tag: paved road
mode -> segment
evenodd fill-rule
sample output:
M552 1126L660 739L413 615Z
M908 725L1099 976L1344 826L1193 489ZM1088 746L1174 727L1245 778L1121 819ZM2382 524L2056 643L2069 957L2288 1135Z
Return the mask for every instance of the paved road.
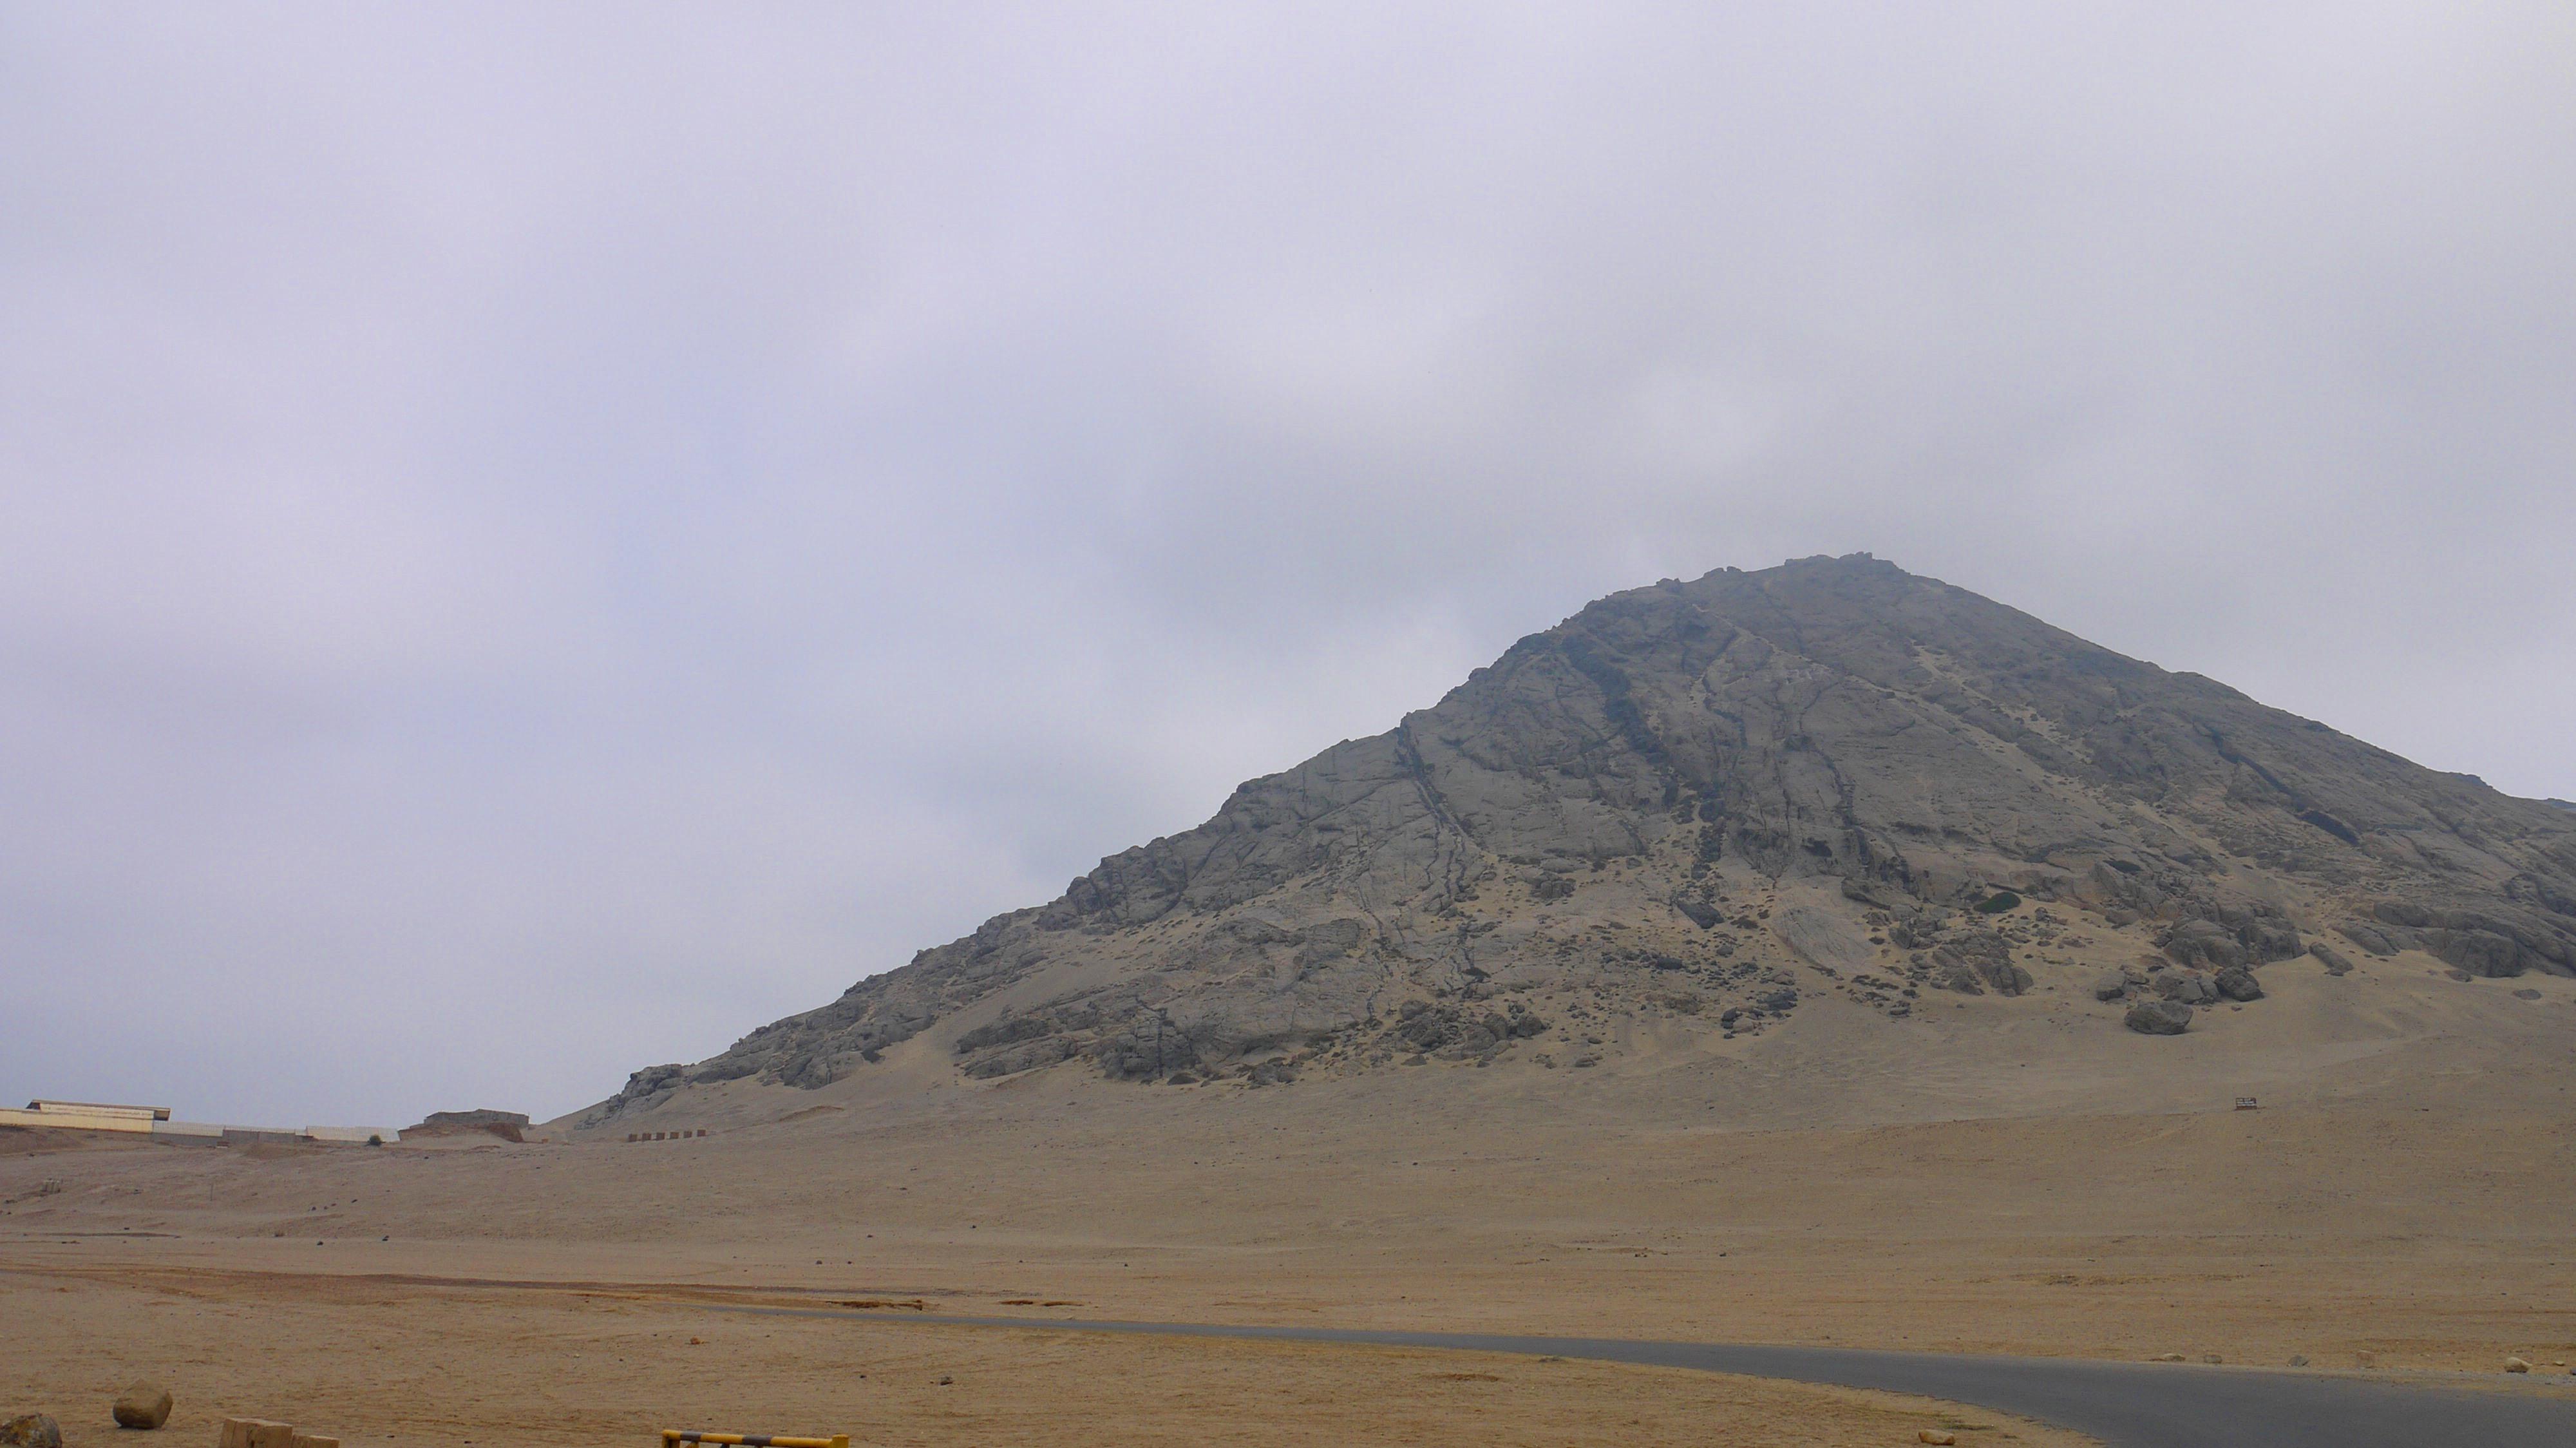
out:
M1622 1340L1308 1328L904 1315L832 1309L729 1307L717 1309L768 1315L1387 1345L1546 1355L1676 1367L1903 1392L1983 1406L2087 1432L2115 1448L2569 1448L2576 1443L2576 1397L2536 1392L2537 1383L2501 1390L2447 1390L2323 1374L2298 1374L2188 1365Z

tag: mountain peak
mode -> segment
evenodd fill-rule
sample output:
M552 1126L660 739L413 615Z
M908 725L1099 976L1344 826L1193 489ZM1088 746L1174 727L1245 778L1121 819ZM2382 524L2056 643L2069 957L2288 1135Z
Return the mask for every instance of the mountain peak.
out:
M1857 553L1662 582L1612 595L1517 643L1427 710L1241 787L1200 827L1107 857L1048 904L1012 912L697 1065L652 1067L585 1118L593 1124L733 1083L815 1089L903 1058L975 1081L1060 1069L1124 1079L1268 1081L1440 1060L1575 1070L1624 1050L1589 1021L1652 1019L1718 1048L1782 1028L1804 1005L1832 998L1901 1024L1934 992L2012 1001L2040 986L2111 1000L2102 1029L2119 1029L2121 1001L2152 996L2156 1021L2222 998L2259 999L2258 970L2319 945L2318 959L2419 949L2469 974L2576 973L2576 816L2408 761L2205 680L2133 660L1970 592Z

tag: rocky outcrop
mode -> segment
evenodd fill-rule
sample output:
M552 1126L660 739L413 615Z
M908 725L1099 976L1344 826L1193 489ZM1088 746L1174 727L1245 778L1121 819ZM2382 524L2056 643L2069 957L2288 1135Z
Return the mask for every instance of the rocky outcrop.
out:
M2373 956L2420 949L2476 976L2576 970L2576 814L2413 763L2209 681L2126 658L1981 597L1857 555L1672 581L1615 595L1517 643L1430 708L1239 788L1203 825L1108 856L1047 904L1009 913L696 1064L648 1067L588 1117L595 1123L733 1080L819 1088L921 1043L972 1080L1069 1065L1125 1080L1241 1074L1272 1060L1351 1068L1520 1047L1487 1019L1531 991L1581 989L1609 1009L1757 1030L1825 991L1900 1018L1927 989L2006 999L2034 989L2048 942L2081 931L2137 929L2167 967L2121 988L2144 1006L2260 1001L2263 966L2300 956L2326 927Z
M521 1142L532 1121L527 1114L487 1109L431 1113L420 1123L401 1133L408 1137L432 1137L471 1134L487 1134L512 1142Z
M2179 964L2224 970L2294 958L2304 952L2305 945L2296 928L2278 907L2263 903L2232 905L2196 902L2185 908L2194 911L2157 935L2158 947Z
M2509 977L2532 971L2576 976L2576 933L2557 921L2576 917L2575 905L2552 883L2530 875L2508 881L2504 901L2478 907L2436 906L2386 899L2373 906L2373 924L2343 927L2346 934L2378 954L2409 948L2423 949L2457 968L2478 976ZM2524 907L2526 902L2544 907L2537 911Z

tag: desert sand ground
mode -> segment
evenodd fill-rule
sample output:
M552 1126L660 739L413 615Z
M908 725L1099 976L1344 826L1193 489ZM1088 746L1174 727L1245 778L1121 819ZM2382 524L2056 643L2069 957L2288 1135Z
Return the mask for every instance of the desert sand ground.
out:
M148 1363L178 1386L181 1406L169 1428L185 1441L209 1441L223 1412L264 1414L357 1443L649 1445L664 1425L849 1434L861 1444L1706 1443L1869 1445L1914 1442L1919 1428L1951 1426L1966 1441L2054 1447L2083 1441L1996 1415L1896 1397L1670 1370L1399 1349L1134 1338L1061 1332L782 1319L716 1312L645 1292L492 1290L319 1277L251 1278L155 1271L98 1278L11 1277L0 1307L21 1328L41 1319L45 1332L13 1332L11 1374L41 1398L88 1412L67 1426L73 1448L131 1439L107 1426L105 1408L129 1363Z
M1112 1340L1012 1331L746 1318L705 1304L871 1302L891 1320L933 1313L1503 1331L2233 1362L2485 1382L2502 1391L2576 1393L2576 1249L2567 1245L2576 981L2457 982L2404 958L2340 980L2291 964L2265 972L2274 997L2165 1040L2106 1027L2111 1008L2071 992L1940 1004L1901 1024L1828 1000L1754 1042L1659 1044L1647 1022L1593 1072L1439 1064L1269 1088L1108 1085L1074 1067L991 1083L955 1083L926 1055L815 1093L738 1083L678 1117L540 1143L246 1150L0 1139L0 1346L31 1394L77 1407L144 1370L172 1378L190 1412L306 1416L357 1441L499 1441L632 1442L662 1424L841 1429L899 1442L1135 1439L1654 1442L1729 1423L1729 1441L1901 1442L1945 1414L2045 1442L2036 1429L1954 1409L1645 1370L1366 1349ZM709 1137L630 1145L626 1129L702 1125ZM2509 1353L2539 1366L2527 1379L2496 1372Z

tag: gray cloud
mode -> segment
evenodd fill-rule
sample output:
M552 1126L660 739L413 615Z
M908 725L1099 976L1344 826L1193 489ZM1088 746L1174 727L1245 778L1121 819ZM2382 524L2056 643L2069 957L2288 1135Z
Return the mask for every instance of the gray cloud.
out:
M561 7L405 12L210 6L115 12L0 4L0 965L16 1036L0 1090L166 1099L197 1116L394 1121L457 1104L568 1110L650 1060L694 1058L1002 909L1043 899L1104 852L1196 822L1242 778L1378 728L1596 594L1666 576L1863 548L2518 793L2576 795L2567 540L2576 521L2576 28L2563 7L1299 7L1294 11Z

